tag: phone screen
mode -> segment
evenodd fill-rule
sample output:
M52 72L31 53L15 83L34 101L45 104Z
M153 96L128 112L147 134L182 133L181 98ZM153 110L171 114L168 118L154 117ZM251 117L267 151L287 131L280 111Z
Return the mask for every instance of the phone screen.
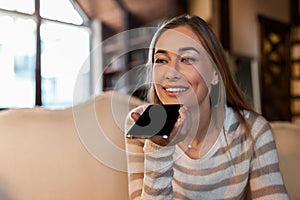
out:
M160 136L164 138L168 138L170 133L172 130L178 118L179 114L179 110L182 105L178 104L150 104L146 109L131 128L129 130L126 134L127 137L132 138L149 138L155 136Z

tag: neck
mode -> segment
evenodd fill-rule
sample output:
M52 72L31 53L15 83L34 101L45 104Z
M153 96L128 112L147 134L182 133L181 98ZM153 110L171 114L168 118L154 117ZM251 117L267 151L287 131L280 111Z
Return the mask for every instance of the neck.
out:
M194 133L193 134L189 134L194 138L192 142L193 142L194 145L197 145L203 141L207 134L210 127L211 127L212 117L212 112L211 107L209 101L205 101L209 103L207 103L199 105L199 107L197 108L192 108L190 109L191 111L193 122L192 129L191 127L190 133Z
M203 157L211 148L215 142L219 134L218 128L215 125L214 116L214 112L209 105L201 106L200 105L198 109L192 109L191 107L192 112L191 112L193 120L193 124L192 126L188 137L182 144L184 149L187 150L186 152L190 157L195 159Z

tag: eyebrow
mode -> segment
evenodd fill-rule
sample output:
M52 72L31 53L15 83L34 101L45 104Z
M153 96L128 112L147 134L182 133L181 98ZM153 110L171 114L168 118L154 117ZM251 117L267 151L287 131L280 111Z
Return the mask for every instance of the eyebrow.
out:
M199 55L200 53L196 48L192 47L184 47L179 49L179 53L181 53L187 51L194 51L198 53ZM167 52L167 50L159 49L156 51L155 50L155 54L162 53L162 54L166 54Z
M192 47L182 47L184 48L180 48L179 51L179 52L190 51L194 51L198 53L199 55L200 53L196 48Z
M162 54L166 54L168 52L166 50L158 49L159 50L155 51L155 54L162 53Z

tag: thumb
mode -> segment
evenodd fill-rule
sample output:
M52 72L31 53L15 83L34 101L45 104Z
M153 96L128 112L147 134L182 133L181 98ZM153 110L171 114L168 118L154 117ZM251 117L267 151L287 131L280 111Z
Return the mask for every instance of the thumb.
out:
M137 112L132 112L131 114L131 118L136 122L140 116L141 115Z

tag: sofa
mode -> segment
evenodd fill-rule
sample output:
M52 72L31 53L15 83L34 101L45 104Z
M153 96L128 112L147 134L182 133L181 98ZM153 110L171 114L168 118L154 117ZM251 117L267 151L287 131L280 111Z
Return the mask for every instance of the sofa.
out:
M124 149L123 124L128 111L144 102L125 94L114 92L106 92L94 98L69 108L57 110L51 110L40 107L13 109L0 111L0 200L71 200L128 199L126 165L126 155ZM298 172L300 165L300 125L287 122L272 122L271 125L273 129L278 150L281 170L291 199L300 199L300 176Z

